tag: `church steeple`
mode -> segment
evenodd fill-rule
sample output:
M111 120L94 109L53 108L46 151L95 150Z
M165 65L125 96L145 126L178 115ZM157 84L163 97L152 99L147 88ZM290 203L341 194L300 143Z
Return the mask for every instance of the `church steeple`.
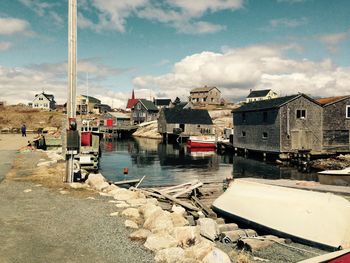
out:
M135 99L134 88L132 91L132 98L130 99Z

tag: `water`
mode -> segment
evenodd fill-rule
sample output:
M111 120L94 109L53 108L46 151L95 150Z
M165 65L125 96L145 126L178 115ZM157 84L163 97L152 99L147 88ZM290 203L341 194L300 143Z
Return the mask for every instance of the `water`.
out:
M236 178L251 177L271 179L283 179L306 180L318 181L318 175L302 173L291 167L283 167L263 162L258 160L248 159L242 157L229 155L219 155L214 152L190 152L186 147L177 145L168 144L164 144L157 140L147 139L132 139L110 142L104 142L102 149L103 152L100 165L101 173L108 179L112 181L119 181L133 179L138 179L146 175L146 177L141 186L149 186L172 185L188 182L197 179L203 182L221 181L227 177L232 176ZM129 172L126 176L122 173L124 168L128 168Z

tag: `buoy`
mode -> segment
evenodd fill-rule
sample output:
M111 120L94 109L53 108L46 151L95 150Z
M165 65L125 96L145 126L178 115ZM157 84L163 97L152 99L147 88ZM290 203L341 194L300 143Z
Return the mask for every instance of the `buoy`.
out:
M123 170L124 174L128 174L128 168L126 166Z

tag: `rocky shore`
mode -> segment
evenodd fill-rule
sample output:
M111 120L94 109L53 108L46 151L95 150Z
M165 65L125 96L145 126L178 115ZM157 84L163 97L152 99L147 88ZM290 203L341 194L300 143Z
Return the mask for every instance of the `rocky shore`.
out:
M312 161L311 162L311 166L313 169L321 171L322 170L340 170L345 168L350 167L350 155L340 155L335 157L324 159L320 159Z

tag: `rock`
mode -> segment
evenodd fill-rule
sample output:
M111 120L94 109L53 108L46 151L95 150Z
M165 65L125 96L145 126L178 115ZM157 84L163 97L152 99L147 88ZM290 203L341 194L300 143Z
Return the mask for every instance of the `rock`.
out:
M170 248L162 249L156 253L155 260L156 262L167 263L177 263L182 260L184 259L184 254L185 254L183 249L179 247L172 247Z
M146 199L142 198L135 198L137 199L132 199L125 201L132 207L139 207L146 204L147 203Z
M188 221L190 226L195 226L196 224L194 220L194 217L192 215L189 215L185 216L186 220Z
M172 236L176 239L178 243L177 245L183 248L189 247L199 243L201 239L199 227L197 226L188 226L186 227L174 227L172 234Z
M217 248L215 248L212 250L204 257L202 262L205 263L231 263L231 261L228 255L221 250Z
M188 226L189 224L189 222L184 218L182 214L174 212L170 214L174 227Z
M142 206L139 208L139 212L143 215L144 219L146 220L154 213L162 211L162 209L160 207L153 204L151 204L147 203L147 204Z
M155 233L157 234L152 234L148 236L144 245L146 248L152 251L158 251L162 249L173 247L174 247L177 245L177 241L171 236L167 233Z
M141 228L143 229L140 229L130 234L129 237L131 240L135 240L144 241L146 240L148 236L152 234L150 230L145 229Z
M201 218L205 218L205 216L202 211L201 211L196 212L198 213L198 217Z
M226 231L231 231L236 230L238 229L238 225L234 223L230 223L228 224L218 224L218 228L219 234L220 234Z
M125 224L125 227L133 229L138 229L138 227L137 223L133 222L135 221L130 220L126 220L124 224Z
M64 190L59 191L60 193L60 194L64 195L69 194L69 192Z
M112 192L114 190L121 189L119 187L113 184L110 184L104 191L110 194L110 192ZM114 194L111 195L114 196Z
M95 200L95 198L93 197L88 197L85 199L91 200Z
M118 201L113 200L109 200L108 203L117 203Z
M200 234L205 237L213 241L218 237L218 233L219 233L217 224L213 219L209 218L199 218L197 221L197 223L200 227Z
M138 194L136 192L130 191L126 189L120 188L122 189L118 189L118 192L114 195L114 199L122 201L125 201L130 199L134 199L138 198Z
M169 212L161 210L162 211L155 212L153 213L146 219L144 224L144 228L151 230L153 232L161 231L163 230L169 232L171 232L174 226Z
M69 186L74 189L84 189L88 187L86 184L74 182L73 183L69 183Z
M157 206L159 202L158 201L156 198L147 198L146 200L147 204L152 204Z
M187 258L191 258L196 259L201 261L214 247L215 246L214 243L204 238L201 238L199 243L195 245L185 249L185 254Z
M140 218L140 214L138 210L139 209L133 208L128 208L126 209L122 212L122 214L123 216L134 219L138 219Z
M99 191L101 191L102 190L98 190L97 187L100 189L104 187L107 188L109 184L107 183L108 185L102 183L106 183L105 180L105 178L99 173L96 174L89 174L88 179L87 178L86 182L90 187Z
M32 191L32 189L26 189L22 192L27 193L28 193Z
M117 206L115 207L122 208L128 208L131 206L125 203L119 203L115 205Z
M109 194L104 192L99 192L99 195L102 196L106 197L110 195Z
M110 213L110 216L119 216L119 212L112 212L114 213Z
M95 185L94 188L95 189L98 191L101 191L99 192L103 191L108 188L109 184L108 182L102 182L102 183Z
M222 218L216 218L216 221L218 225L220 225L225 224L225 220Z
M176 206L175 203L172 207L172 210L173 212L184 216L186 214L186 210L182 207L180 206Z

